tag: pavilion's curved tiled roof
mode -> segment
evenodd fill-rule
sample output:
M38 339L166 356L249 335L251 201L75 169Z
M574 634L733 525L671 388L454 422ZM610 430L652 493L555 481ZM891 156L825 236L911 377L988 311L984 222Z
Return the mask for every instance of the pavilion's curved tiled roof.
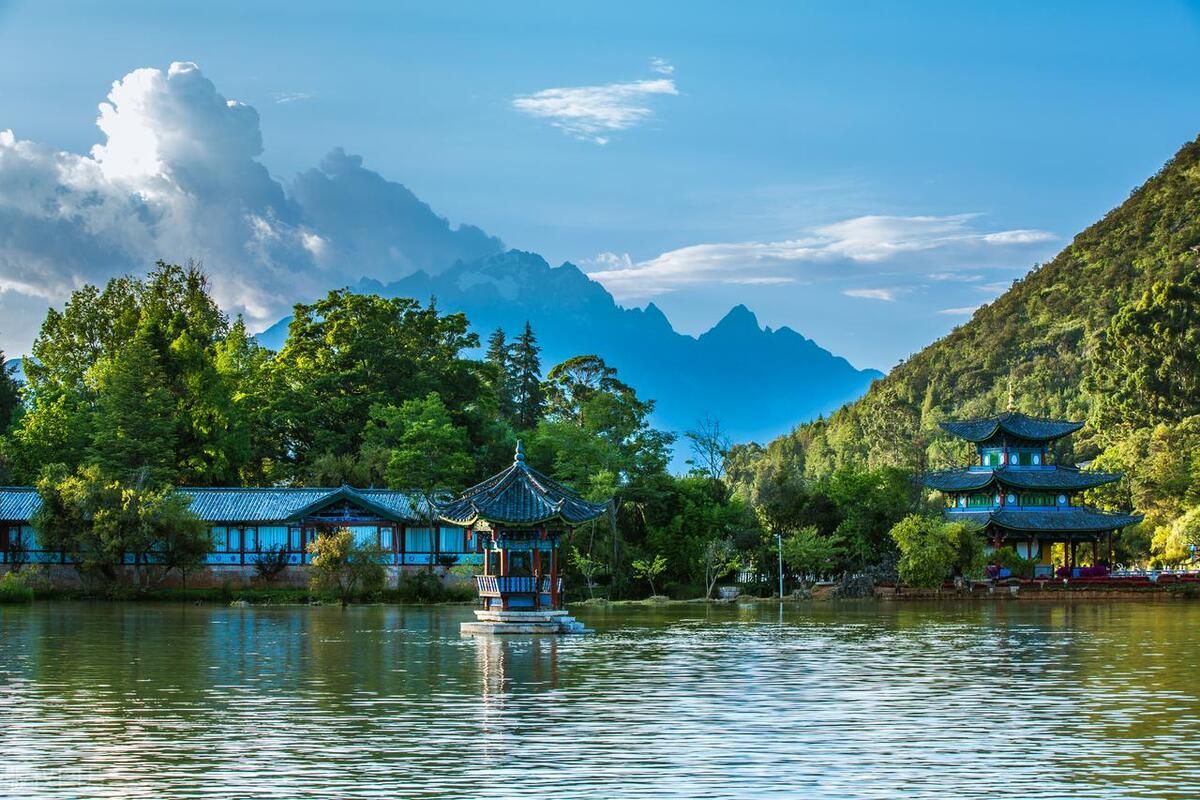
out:
M970 420L948 421L940 423L940 427L955 436L973 442L981 442L989 440L1001 432L1007 433L1013 437L1029 441L1049 441L1060 438L1081 429L1085 423L1079 422L1032 417L1021 413L1008 411L992 417Z
M442 506L440 512L442 519L454 525L471 526L482 520L491 525L533 526L555 521L574 526L600 517L608 509L608 504L593 503L583 499L576 492L533 469L525 463L522 445L518 443L514 463L502 472L467 490L458 498Z
M981 489L994 483L1020 489L1034 489L1080 491L1114 482L1123 477L1118 473L1090 472L1064 466L1056 466L1052 468L1023 468L999 467L992 469L961 469L930 473L924 476L923 483L929 488L945 492L957 492Z
M989 512L958 512L947 514L946 519L950 521L961 521L984 527L990 524L1013 531L1059 533L1082 532L1097 532L1120 529L1142 521L1143 515L1114 514L1084 507L1074 506L1043 511L1017 510L1010 511L1001 509Z

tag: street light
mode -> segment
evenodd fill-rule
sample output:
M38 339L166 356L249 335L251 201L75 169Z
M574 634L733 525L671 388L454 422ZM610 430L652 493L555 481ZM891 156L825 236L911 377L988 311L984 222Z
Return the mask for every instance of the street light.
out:
M775 537L777 541L778 559L778 575L779 597L782 602L783 599L783 577L782 554L782 535L776 532Z

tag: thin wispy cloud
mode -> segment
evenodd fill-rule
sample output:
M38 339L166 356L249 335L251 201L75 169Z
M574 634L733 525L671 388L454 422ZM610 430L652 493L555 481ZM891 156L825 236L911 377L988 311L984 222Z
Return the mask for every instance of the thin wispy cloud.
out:
M985 235L984 240L990 243L999 244L1025 244L1042 242L1055 239L1053 235L1045 231L1025 229L1005 231Z
M970 316L982 306L982 304L978 305L969 306L943 309L937 311L938 314L952 316Z
M894 302L899 294L898 290L891 288L856 288L844 290L843 294L850 297L883 301L890 302Z
M659 57L655 57L651 59L650 65L651 71L664 75L673 75L675 71L675 67L666 59Z
M696 244L672 250L645 261L636 261L627 255L608 253L581 262L581 266L620 300L641 301L689 287L730 283L755 284L826 281L842 283L847 296L895 300L898 286L926 280L976 282L982 279L979 270L1010 266L1030 244L1055 238L1048 232L1022 229L1019 236L1007 236L1016 232L979 230L976 214L946 216L861 216L801 231L796 237L787 240ZM861 288L861 282L878 276L883 266L897 283L891 289ZM994 283L978 287L991 292Z
M548 120L550 124L577 139L603 145L608 143L613 133L630 129L651 119L654 113L651 103L657 96L674 96L679 94L673 77L674 67L664 60L656 58L651 61L651 70L663 77L591 86L548 88L529 95L516 97L512 102L513 108L536 118Z
M302 92L277 92L272 95L273 102L276 104L286 104L304 101L312 98L314 96L310 93Z

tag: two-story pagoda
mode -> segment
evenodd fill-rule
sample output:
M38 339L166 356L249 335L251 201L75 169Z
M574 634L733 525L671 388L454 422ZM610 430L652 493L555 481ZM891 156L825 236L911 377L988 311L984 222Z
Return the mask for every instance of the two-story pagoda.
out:
M946 501L945 518L978 525L993 550L1011 545L1021 557L1035 561L1035 577L1048 577L1054 572L1050 557L1051 544L1064 543L1066 575L1077 567L1077 547L1080 542L1091 544L1093 566L1111 564L1112 534L1143 519L1138 515L1109 513L1085 506L1079 497L1083 491L1117 481L1121 474L1090 471L1052 463L1052 443L1081 429L1084 423L1037 418L1011 411L983 419L944 422L940 426L949 433L977 445L976 463L966 468L926 474L925 485L942 493ZM1100 552L1101 541L1105 543L1103 558Z
M604 515L610 505L586 501L573 491L527 465L522 444L518 442L512 466L470 489L440 509L441 518L448 523L465 527L483 553L483 574L475 577L482 608L476 611L477 622L462 624L465 633L562 633L581 632L583 627L563 611L561 542L564 535L576 527Z

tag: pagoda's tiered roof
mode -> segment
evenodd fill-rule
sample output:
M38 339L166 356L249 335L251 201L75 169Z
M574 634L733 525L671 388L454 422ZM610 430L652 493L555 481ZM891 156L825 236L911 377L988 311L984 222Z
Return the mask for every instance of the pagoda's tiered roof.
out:
M929 473L924 476L924 484L929 488L944 492L958 492L979 490L995 484L1019 489L1061 491L1080 491L1115 482L1123 476L1117 473L1082 471L1075 468L1062 466L1046 467L1002 467L990 469L960 469Z
M1120 529L1142 521L1142 515L1114 514L1084 507L1075 506L1042 511L1001 509L985 512L952 512L945 517L952 521L963 521L982 527L993 526L1014 531L1056 533L1084 532L1091 533Z
M441 518L453 524L469 527L482 521L490 525L530 527L556 522L574 526L600 517L608 508L607 504L593 503L583 499L576 492L531 468L525 462L522 446L518 443L514 463L502 472L467 490L460 497L440 507Z
M940 426L949 433L957 437L973 442L984 442L994 438L1001 432L1017 439L1033 442L1051 441L1070 434L1082 428L1085 423L1071 421L1039 418L1030 416L1017 412L1008 411L995 416L979 419L941 422Z

